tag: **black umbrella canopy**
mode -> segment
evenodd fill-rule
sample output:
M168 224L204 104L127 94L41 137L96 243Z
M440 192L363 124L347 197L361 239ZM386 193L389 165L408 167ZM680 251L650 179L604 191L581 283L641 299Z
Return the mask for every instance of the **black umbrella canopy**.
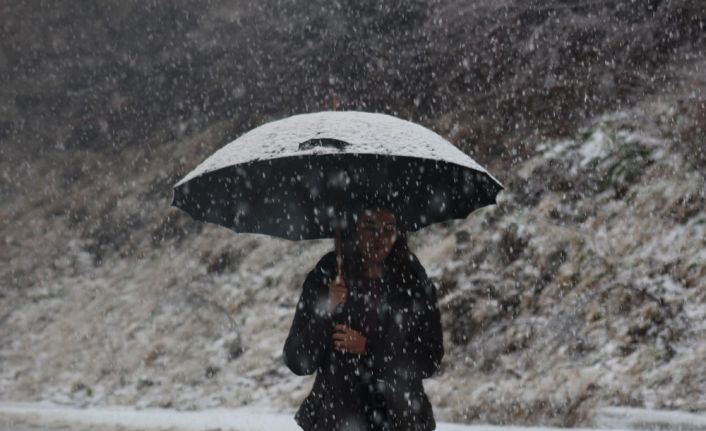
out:
M414 231L435 222L464 218L478 208L495 203L495 197L503 186L478 164L439 135L420 125L384 114L338 111L297 115L263 125L245 134L217 151L175 185L173 205L187 211L194 219L218 224L239 232L259 233L295 240L335 237L336 226L350 222L353 216L365 208L384 207L393 211L404 228Z

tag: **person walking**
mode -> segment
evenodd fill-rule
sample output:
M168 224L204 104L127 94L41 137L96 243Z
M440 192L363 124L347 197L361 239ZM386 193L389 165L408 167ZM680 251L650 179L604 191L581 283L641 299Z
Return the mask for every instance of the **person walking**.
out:
M307 275L283 351L284 360L289 369L298 376L316 373L314 385L295 415L295 421L306 431L322 430L331 431L428 431L436 428L432 407L424 391L422 380L438 372L444 353L442 328L435 288L418 259L409 249L406 232L391 209L374 206L360 213L342 234L341 245L342 263L338 265L336 252L326 253Z

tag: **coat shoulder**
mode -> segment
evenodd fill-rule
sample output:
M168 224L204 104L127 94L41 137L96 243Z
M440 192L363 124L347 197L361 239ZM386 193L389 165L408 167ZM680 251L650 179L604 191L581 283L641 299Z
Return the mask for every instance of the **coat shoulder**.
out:
M336 265L336 255L334 251L330 251L323 255L316 264L312 270L323 274L329 276L335 271Z
M335 273L336 263L336 257L335 252L329 252L322 256L312 269L308 273L305 285L328 285L328 279L332 278Z
M410 252L410 258L409 267L415 280L414 287L412 293L415 298L419 298L423 297L435 301L436 299L436 287L432 280L429 278L425 269L415 254Z
M428 278L426 271L416 255L410 251L409 256L409 261L410 268L413 274L420 280L427 280Z
M336 253L333 251L329 251L322 256L316 264L316 268L322 267L324 268L331 269L335 267L336 261Z

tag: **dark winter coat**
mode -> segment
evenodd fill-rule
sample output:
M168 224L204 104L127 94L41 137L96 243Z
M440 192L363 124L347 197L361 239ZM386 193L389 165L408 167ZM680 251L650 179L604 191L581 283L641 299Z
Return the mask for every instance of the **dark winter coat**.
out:
M331 316L327 309L329 284L335 274L335 255L331 252L322 258L306 278L290 331L284 347L284 361L297 376L317 373L312 390L298 410L294 420L305 430L370 430L379 429L402 430L435 430L435 422L431 405L423 389L422 380L438 371L444 353L441 324L435 288L416 258L411 262L412 274L406 274L404 279L383 275L380 300L373 302L377 318L371 325L364 315L370 316L369 281L345 278L348 294L345 303ZM333 348L332 334L335 323L343 323L367 336L366 353L360 354L339 351ZM382 418L389 428L380 428L372 414Z

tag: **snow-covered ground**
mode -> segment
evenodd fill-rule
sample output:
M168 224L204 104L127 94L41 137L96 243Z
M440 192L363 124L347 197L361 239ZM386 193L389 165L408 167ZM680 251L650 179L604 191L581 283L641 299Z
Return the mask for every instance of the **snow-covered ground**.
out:
M138 410L130 407L98 407L82 409L46 403L20 403L0 402L0 429L18 431L40 430L47 431L92 431L96 430L149 431L153 430L186 431L218 430L223 431L300 431L293 419L293 413L284 414L270 409L246 407L234 409L219 408L194 411L183 411L150 408ZM596 428L560 428L565 431L584 429L604 430L637 429L693 431L706 430L706 416L679 412L612 408L599 412ZM548 431L554 429L546 427L523 427L437 423L437 431Z

